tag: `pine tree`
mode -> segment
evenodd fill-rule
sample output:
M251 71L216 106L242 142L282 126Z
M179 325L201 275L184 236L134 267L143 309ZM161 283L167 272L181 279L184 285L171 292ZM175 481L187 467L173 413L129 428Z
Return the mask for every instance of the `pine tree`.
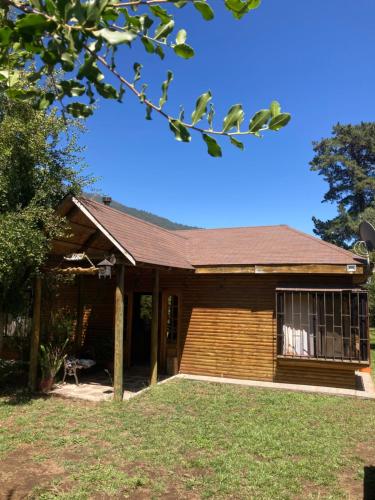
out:
M358 229L360 221L365 219L375 223L375 122L363 123L356 125L344 125L338 124L333 127L332 136L313 143L315 156L311 162L311 170L318 172L328 184L329 188L324 196L323 202L337 203L338 214L335 218L325 221L312 217L315 227L314 232L324 240L348 248L358 239Z

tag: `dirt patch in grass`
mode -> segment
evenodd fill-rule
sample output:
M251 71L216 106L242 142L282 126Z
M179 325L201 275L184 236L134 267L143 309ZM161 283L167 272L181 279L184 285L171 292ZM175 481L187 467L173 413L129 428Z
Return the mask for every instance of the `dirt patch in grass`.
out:
M193 468L185 469L181 467L169 470L165 468L152 466L143 462L134 462L120 468L121 470L130 475L136 473L137 476L144 476L151 485L158 485L160 490L158 493L163 500L174 500L178 499L195 500L202 498L196 492L186 490L184 483L187 479L201 477L208 472L198 468ZM157 493L151 488L141 486L132 492L131 496L132 500L144 500L157 497Z
M375 448L374 443L368 442L362 442L357 445L354 454L356 459L359 459L363 464L363 478L362 475L355 476L352 469L344 469L339 476L343 489L350 499L357 500L375 500Z
M33 460L33 453L31 447L27 446L23 446L8 454L2 462L0 471L1 497L5 499L15 499L28 498L28 496L33 489L47 483L56 478L62 477L65 470L54 461L50 459L38 463Z

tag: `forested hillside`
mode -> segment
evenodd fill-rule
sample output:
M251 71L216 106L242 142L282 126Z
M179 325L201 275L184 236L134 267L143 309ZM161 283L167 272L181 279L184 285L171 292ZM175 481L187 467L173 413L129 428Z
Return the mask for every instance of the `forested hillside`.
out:
M114 200L111 203L111 207L133 216L167 229L173 230L190 229L194 228L194 227L181 224L172 221L168 219L149 212L124 205ZM98 194L92 193L85 193L85 196L99 202L102 202L102 196Z

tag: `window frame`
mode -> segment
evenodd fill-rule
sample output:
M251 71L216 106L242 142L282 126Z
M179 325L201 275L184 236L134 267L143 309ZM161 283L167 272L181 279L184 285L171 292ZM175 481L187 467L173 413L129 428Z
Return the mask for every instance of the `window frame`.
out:
M332 361L337 361L368 365L370 361L370 350L368 304L368 291L357 288L307 288L283 287L275 289L276 343L276 353L278 358ZM289 325L292 330L293 341L290 349L298 352L285 352L285 341L287 334L284 327L288 325L284 318L289 314L292 319ZM302 314L302 293L307 297L307 321L302 322L302 315L306 321L306 312ZM286 311L290 304L286 306L288 294L292 296L291 311ZM336 355L337 339L341 340L341 353ZM295 313L294 309L295 296L299 297L299 307ZM306 337L306 350L303 339L301 349L301 339L304 333ZM328 341L331 342L332 354L328 349ZM335 309L339 303L340 315ZM343 304L347 311L343 314ZM328 326L330 334L326 335ZM357 314L353 315L353 307ZM313 347L309 346L312 339ZM312 356L308 351L313 350ZM298 321L294 320L297 315Z

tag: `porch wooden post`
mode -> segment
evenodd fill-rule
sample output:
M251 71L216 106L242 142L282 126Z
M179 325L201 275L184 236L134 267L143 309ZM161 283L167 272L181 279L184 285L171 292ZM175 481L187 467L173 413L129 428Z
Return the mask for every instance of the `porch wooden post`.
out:
M123 397L123 343L124 321L124 288L125 268L124 264L120 264L117 268L117 274L116 278L117 280L115 294L115 331L114 354L114 401L122 401Z
M153 276L153 284L152 307L152 315L151 338L151 366L150 381L150 385L153 385L157 383L158 372L158 368L157 364L158 360L158 344L159 304L159 270L155 268Z
M83 309L82 290L83 286L82 279L82 275L78 275L77 278L78 285L77 288L77 318L76 333L75 340L76 348L78 352L80 351L82 346L83 324Z
M29 373L29 377L28 384L31 391L36 391L37 374L38 360L39 348L40 336L41 314L41 299L42 283L41 276L38 274L35 278L34 293L33 316L33 321L31 339L30 356Z

